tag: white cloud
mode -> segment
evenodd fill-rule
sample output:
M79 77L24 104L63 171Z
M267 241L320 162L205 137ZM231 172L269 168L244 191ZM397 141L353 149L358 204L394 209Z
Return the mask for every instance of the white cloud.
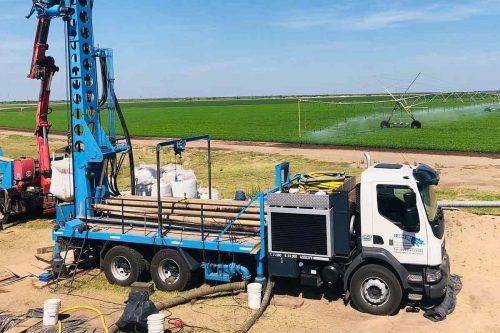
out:
M276 25L284 28L293 29L328 28L347 30L370 30L394 27L412 23L449 22L465 20L477 16L496 15L500 14L500 2L487 0L464 3L444 2L427 5L416 8L394 8L376 9L375 11L364 14L356 15L349 14L349 11L356 12L355 7L348 10L344 8L334 7L327 7L306 12L294 12L279 20Z

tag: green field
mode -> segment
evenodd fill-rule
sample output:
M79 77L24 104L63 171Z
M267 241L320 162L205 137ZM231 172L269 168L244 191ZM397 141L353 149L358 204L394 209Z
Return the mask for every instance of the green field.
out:
M365 97L329 98L308 98L313 102L301 102L300 129L301 135L299 139L299 118L297 98L283 98L195 100L123 101L122 106L130 133L134 136L182 137L209 133L214 139L253 141L262 141L360 146L387 148L422 149L500 153L500 142L498 135L500 128L500 112L484 112L484 107L499 103L493 97L478 99L439 98L421 102L420 106L427 109L415 110L417 117L424 126L420 129L398 128L380 129L379 122L388 115L393 104L392 102L371 104L365 102L388 98L379 96L363 96ZM0 104L0 127L6 127L24 129L34 129L35 106L26 106L21 110L18 104ZM54 131L67 132L66 104L54 104L50 118ZM345 104L332 104L324 102L340 102Z

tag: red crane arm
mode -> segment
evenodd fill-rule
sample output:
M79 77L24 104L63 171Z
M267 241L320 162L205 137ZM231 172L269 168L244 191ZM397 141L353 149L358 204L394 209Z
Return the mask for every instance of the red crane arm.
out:
M49 193L51 180L50 153L48 139L48 135L51 124L48 122L49 106L49 102L51 86L53 76L59 69L55 64L54 58L50 57L45 54L49 47L47 43L48 35L50 27L50 19L43 18L39 18L38 21L34 45L32 62L30 72L28 78L41 80L41 85L37 107L35 135L37 140L39 169L40 177L40 186L45 194Z

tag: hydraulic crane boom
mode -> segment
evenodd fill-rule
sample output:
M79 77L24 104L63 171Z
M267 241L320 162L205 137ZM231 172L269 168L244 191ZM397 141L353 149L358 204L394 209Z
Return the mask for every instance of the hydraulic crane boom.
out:
M30 72L28 76L31 79L41 80L41 84L37 107L35 135L37 140L40 186L44 194L48 194L50 190L51 178L50 155L48 136L49 130L51 125L48 121L49 107L49 101L53 76L59 69L55 64L54 58L46 55L48 48L47 40L51 21L49 18L39 17L34 44L33 55Z

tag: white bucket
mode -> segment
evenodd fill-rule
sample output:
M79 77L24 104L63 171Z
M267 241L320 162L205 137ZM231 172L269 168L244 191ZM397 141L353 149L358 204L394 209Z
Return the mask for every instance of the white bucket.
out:
M57 324L58 320L59 312L61 303L61 299L48 299L44 301L43 316L43 326L52 326Z
M160 313L156 314L152 314L147 317L148 329L148 333L163 333L164 331L165 315Z
M248 303L248 307L251 309L255 310L259 309L261 305L262 291L262 284L258 283L251 283L247 285Z

